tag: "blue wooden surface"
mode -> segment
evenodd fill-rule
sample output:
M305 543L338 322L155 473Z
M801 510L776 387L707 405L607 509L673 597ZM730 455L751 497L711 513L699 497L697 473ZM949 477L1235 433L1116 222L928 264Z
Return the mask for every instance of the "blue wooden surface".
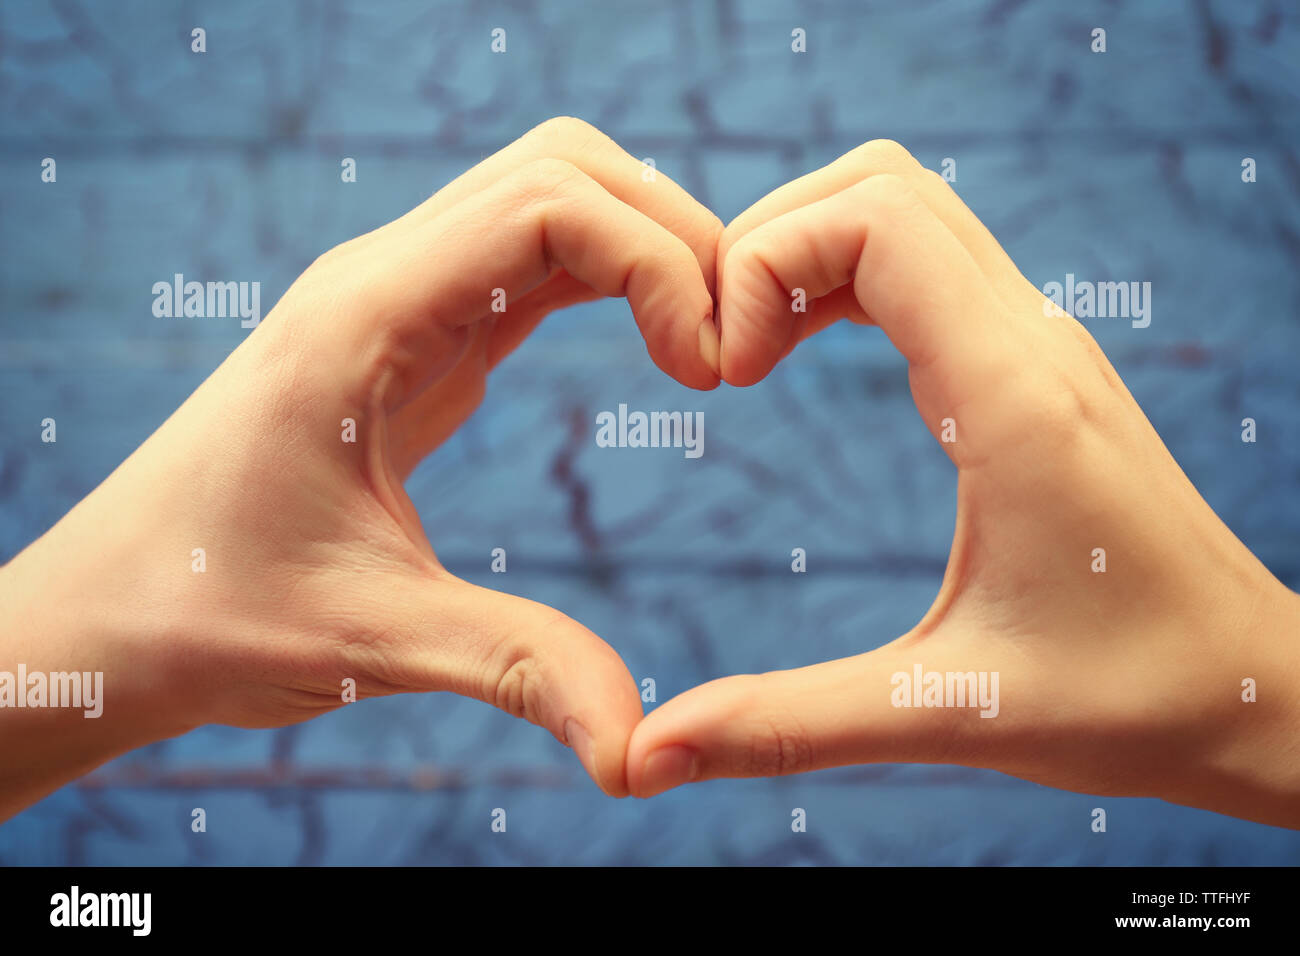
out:
M58 3L0 6L0 561L39 536L145 438L242 338L238 322L156 320L150 286L174 274L262 282L264 310L324 248L390 220L539 121L562 112L586 118L673 177L727 220L770 189L873 137L897 138L930 167L955 157L958 190L1037 285L1065 276L1153 283L1151 327L1098 319L1091 328L1180 463L1227 524L1291 587L1300 587L1300 321L1300 13L1284 2L1116 3L474 3ZM411 478L410 493L452 572L562 607L611 642L664 699L714 676L805 664L878 646L910 627L928 606L940 581L954 518L955 475L912 409L904 365L875 330L839 327L806 344L759 387L697 395L652 368L623 302L604 302L554 316L495 374L483 409ZM129 755L0 826L0 863L1180 863L1300 863L1300 835L1151 801L1107 799L1109 833L1089 832L1092 799L960 767L865 767L770 781L718 781L643 802L604 799L550 735L476 702L439 695L366 701L300 727L266 733L214 727ZM619 404L704 411L708 451L698 460L596 449L588 422ZM511 554L507 575L488 574L487 554L500 545ZM787 571L794 546L809 550L807 575ZM508 808L508 834L489 832L491 808ZM38 422L57 418L59 443L41 444ZM790 808L807 809L809 833L790 833ZM58 159L58 183L39 182L42 157ZM208 810L208 834L188 830L193 806ZM341 157L358 159L358 182L340 183ZM1244 416L1260 423L1256 445L1238 440ZM1108 53L1088 51L1094 26L1108 30ZM490 53L489 32L507 28L508 53ZM192 27L207 29L208 53L190 53ZM808 30L808 53L790 53L792 28ZM1258 160L1258 183L1240 181L1242 157Z

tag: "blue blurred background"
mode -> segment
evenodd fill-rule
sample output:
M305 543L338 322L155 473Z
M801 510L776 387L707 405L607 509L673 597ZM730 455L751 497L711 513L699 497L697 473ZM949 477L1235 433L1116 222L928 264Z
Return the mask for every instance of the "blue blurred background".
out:
M571 113L598 125L728 220L769 190L873 137L897 138L931 169L954 157L958 190L1035 284L1078 278L1153 283L1151 327L1110 319L1088 323L1179 462L1228 525L1290 587L1300 587L1300 375L1300 156L1297 151L1300 12L1284 2L1108 3L948 2L370 3L5 2L0 18L0 562L41 534L148 436L245 335L237 320L155 319L151 284L172 277L262 282L263 311L323 249L390 220L548 116ZM653 369L622 300L556 314L495 374L482 410L411 478L410 493L451 571L567 610L618 648L637 679L654 678L659 702L714 676L802 665L875 647L912 627L940 583L953 525L955 474L912 408L904 365L876 330L840 326L805 344L758 388L693 394ZM644 802L605 799L551 735L472 700L433 694L365 701L302 726L272 732L211 728L128 755L0 826L2 864L594 863L1237 864L1300 862L1300 834L1155 802L1057 792L985 770L877 765L775 780L711 782ZM706 455L599 451L592 440L594 413L620 404L705 411ZM508 549L509 573L489 574L491 548ZM790 574L791 548L808 549L809 573ZM58 419L58 444L39 442L40 420ZM1108 809L1108 833L1090 832L1090 809ZM190 809L207 810L208 833L190 833ZM508 833L489 832L494 807L508 809ZM1244 416L1258 420L1258 443L1239 441ZM341 158L357 159L357 183L340 182ZM791 833L793 807L807 809L808 833ZM1092 28L1107 29L1107 53L1090 52ZM39 180L45 156L57 159L57 184ZM507 30L507 53L490 52L492 28ZM207 53L190 52L193 27L207 30ZM793 28L807 30L807 53L790 52ZM1257 160L1258 182L1242 183L1242 158Z

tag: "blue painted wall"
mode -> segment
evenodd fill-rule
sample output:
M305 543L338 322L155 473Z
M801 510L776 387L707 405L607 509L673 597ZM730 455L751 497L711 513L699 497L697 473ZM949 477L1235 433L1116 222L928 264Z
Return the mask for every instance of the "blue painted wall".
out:
M0 561L14 556L108 474L242 339L237 320L166 321L152 316L152 283L173 275L261 281L265 310L321 250L398 216L466 168L552 114L581 115L680 182L727 221L770 189L874 137L897 138L929 167L957 158L957 189L1036 284L1076 276L1153 282L1151 327L1098 319L1091 328L1178 460L1226 523L1292 588L1300 587L1300 108L1300 13L1289 3L764 2L546 3L61 2L0 6ZM875 330L839 327L804 345L760 387L692 394L651 367L624 302L611 300L555 315L495 374L483 409L412 477L409 490L451 571L564 608L615 645L636 677L655 677L660 701L714 676L794 666L870 649L908 629L927 608L940 582L954 518L955 474L911 407L904 364ZM1300 834L1150 801L1108 799L1109 833L1089 832L1090 799L987 772L943 767L864 767L777 780L713 782L644 802L605 799L551 735L470 700L433 695L366 701L305 725L271 733L211 728L127 756L0 826L0 863L828 863L1239 864L1300 862ZM704 459L600 453L589 437L594 412L618 406L703 409L709 426ZM508 575L489 575L486 555L500 545L512 555ZM810 573L788 574L791 547L809 549ZM508 835L488 832L491 808L510 812ZM39 421L58 418L58 445L39 443ZM808 810L809 833L790 833L790 807ZM358 183L340 183L340 157L358 159ZM58 184L39 182L42 157L58 158ZM489 30L507 28L508 54L490 53ZM189 832L191 807L207 809L209 833ZM1239 421L1257 419L1259 443L1240 443ZM192 27L207 29L207 54L189 52ZM793 27L808 30L808 53L789 52ZM1108 30L1108 53L1089 52L1094 26ZM1242 157L1258 160L1258 183L1240 181Z

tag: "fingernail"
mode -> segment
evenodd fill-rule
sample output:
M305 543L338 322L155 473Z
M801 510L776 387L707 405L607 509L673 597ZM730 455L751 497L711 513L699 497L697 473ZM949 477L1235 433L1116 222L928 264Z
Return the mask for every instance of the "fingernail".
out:
M645 760L642 771L640 791L643 796L650 797L694 780L698 776L699 768L698 755L691 749L677 744L653 751Z
M574 751L590 776L599 786L600 780L597 771L595 748L591 736L584 727L573 718L568 718L564 726L565 741Z
M700 355L716 376L720 376L720 342L717 330L714 325L711 317L700 324L698 334Z

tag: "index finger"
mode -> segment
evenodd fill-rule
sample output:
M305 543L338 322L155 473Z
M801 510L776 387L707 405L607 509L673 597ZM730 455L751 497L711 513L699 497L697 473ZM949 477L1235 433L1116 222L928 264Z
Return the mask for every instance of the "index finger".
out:
M891 175L902 179L920 198L973 258L986 279L1008 304L1014 304L1016 297L1031 295L1035 304L1042 296L1023 277L996 239L959 197L943 177L921 165L906 148L891 140L873 140L858 147L826 166L783 185L756 202L725 227L718 242L718 273L722 275L729 250L744 236L765 223L794 210L834 195L872 176Z
M574 117L562 116L545 121L503 149L474 166L395 222L421 223L438 216L470 196L491 186L530 163L545 159L561 160L575 166L617 199L638 210L683 240L695 255L701 267L710 295L715 289L715 260L722 224L718 217L668 176L632 156L598 128Z
M917 403L943 395L945 404L958 403L996 366L1005 339L996 298L973 258L911 187L898 176L884 174L867 178L832 196L792 210L751 230L731 248L719 293L720 371L726 382L746 386L761 380L775 366L800 319L791 306L793 293L801 289L812 300L846 287L912 366L914 391L922 386Z

